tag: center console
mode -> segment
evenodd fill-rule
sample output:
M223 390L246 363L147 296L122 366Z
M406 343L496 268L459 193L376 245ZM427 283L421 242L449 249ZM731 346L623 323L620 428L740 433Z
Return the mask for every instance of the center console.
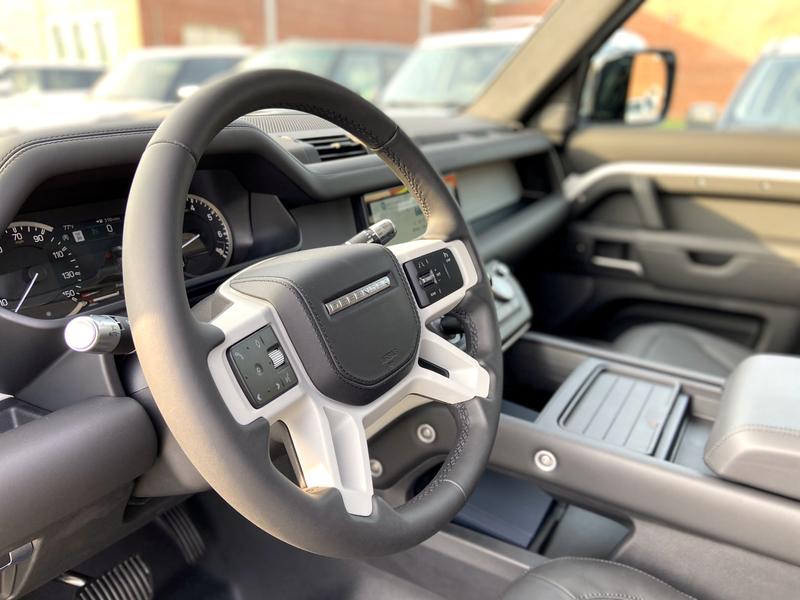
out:
M697 540L713 540L715 551L722 549L744 565L747 561L776 559L800 567L800 411L800 359L760 355L747 360L726 380L641 360L605 349L528 332L507 352L507 371L539 387L540 397L550 385L552 393L535 423L503 414L491 462L495 468L530 477L551 494L632 525L632 533L617 551L616 558L638 557L638 565L658 572L658 559L647 565L640 559L673 553L674 560L691 562L686 554L701 546ZM697 555L697 564L686 564L687 577L700 566L704 556ZM655 530L668 537L668 542L645 534ZM743 597L732 590L726 597ZM681 542L682 536L695 542Z

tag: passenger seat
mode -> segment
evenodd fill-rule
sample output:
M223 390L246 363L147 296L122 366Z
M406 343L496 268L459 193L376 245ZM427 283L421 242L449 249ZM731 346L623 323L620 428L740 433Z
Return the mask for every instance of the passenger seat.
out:
M654 323L633 327L618 337L613 344L614 350L646 360L663 363L720 377L727 377L738 364L752 353L751 349L714 335L690 327L666 323Z

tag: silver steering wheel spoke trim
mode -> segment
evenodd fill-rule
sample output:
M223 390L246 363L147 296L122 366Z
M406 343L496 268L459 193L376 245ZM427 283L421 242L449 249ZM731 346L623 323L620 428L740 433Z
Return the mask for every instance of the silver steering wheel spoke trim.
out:
M230 304L209 323L224 332L224 341L211 350L207 357L208 369L233 419L242 425L264 418L271 424L282 423L288 432L302 477L302 483L308 491L318 488L338 488L346 509L351 515L366 516L371 515L373 492L367 441L396 418L416 407L429 402L456 404L490 394L490 374L475 359L428 329L428 323L454 309L478 281L478 273L466 246L462 241L417 240L389 247L401 264L437 250L449 248L462 272L463 286L419 311L421 333L418 354L409 373L391 389L373 402L363 406L344 404L322 394L312 382L276 309L269 302L238 292L227 281L217 290ZM229 348L267 325L271 327L297 378L298 383L259 409L252 406L236 377L226 355ZM436 365L436 371L426 367L425 363Z

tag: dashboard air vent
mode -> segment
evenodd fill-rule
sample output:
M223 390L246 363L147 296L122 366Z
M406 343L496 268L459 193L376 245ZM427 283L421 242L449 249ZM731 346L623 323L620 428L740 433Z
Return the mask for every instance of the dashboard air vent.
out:
M368 152L363 145L355 141L343 134L332 134L332 135L312 137L298 138L299 141L309 144L315 148L322 162L364 155Z

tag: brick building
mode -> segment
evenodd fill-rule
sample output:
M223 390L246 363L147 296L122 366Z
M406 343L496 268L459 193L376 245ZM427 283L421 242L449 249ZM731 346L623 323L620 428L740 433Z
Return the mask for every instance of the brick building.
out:
M203 31L209 41L241 42L252 46L294 38L309 38L333 40L364 40L413 44L420 34L479 27L511 17L542 15L554 0L529 0L505 2L478 0L292 0L208 0L139 0L143 45L168 45L204 42Z

